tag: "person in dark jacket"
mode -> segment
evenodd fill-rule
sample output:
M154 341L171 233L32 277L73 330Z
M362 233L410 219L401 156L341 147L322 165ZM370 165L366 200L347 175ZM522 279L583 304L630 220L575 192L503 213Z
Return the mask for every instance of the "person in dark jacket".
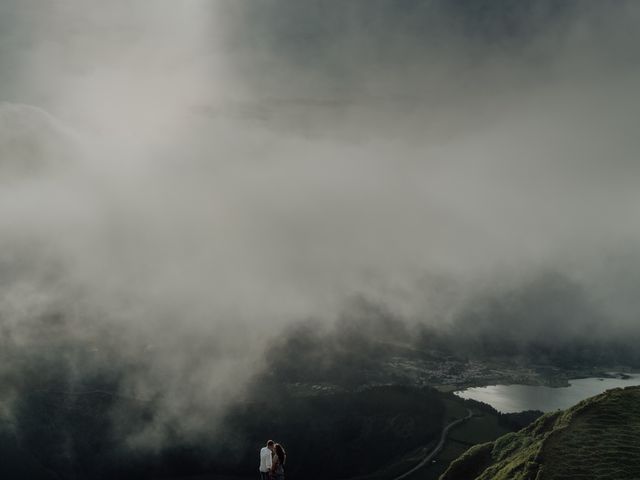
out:
M273 458L272 461L272 470L271 468L272 475L273 480L284 480L284 466L286 462L286 453L284 449L281 444L277 443L275 445Z

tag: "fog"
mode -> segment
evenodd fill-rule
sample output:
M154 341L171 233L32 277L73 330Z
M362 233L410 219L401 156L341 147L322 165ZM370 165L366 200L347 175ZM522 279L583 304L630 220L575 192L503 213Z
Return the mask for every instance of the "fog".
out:
M406 322L443 327L467 322L487 299L507 299L498 322L526 337L568 338L585 334L621 336L637 332L638 243L640 236L636 122L640 111L637 27L640 9L634 2L455 2L354 2L314 1L304 7L293 1L48 2L4 0L0 8L0 329L2 336L1 398L5 415L27 390L28 365L62 361L68 390L81 388L83 376L114 368L123 373L117 387L120 395L157 401L156 426L131 441L159 442L164 422L177 422L187 431L210 429L225 406L241 397L245 383L261 368L264 349L292 324L309 319L327 326L343 315L353 297L364 297ZM514 292L525 292L523 301L510 302Z

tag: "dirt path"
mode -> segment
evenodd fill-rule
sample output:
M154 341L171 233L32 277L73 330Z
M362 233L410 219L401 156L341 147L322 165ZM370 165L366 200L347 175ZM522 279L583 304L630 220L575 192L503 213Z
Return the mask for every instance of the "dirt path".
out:
M429 462L442 450L448 434L451 429L460 424L470 419L473 415L471 410L467 409L468 415L465 417L454 421L445 426L441 434L438 444L429 453L426 457L410 470L394 478L393 480L402 480L414 473L425 466Z

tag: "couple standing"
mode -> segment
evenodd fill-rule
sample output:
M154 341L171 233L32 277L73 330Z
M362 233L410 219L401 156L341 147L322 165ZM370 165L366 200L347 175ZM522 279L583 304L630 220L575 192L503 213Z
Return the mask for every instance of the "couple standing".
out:
M286 461L286 454L282 446L269 439L266 445L260 451L260 465L259 470L261 480L284 480L284 465Z

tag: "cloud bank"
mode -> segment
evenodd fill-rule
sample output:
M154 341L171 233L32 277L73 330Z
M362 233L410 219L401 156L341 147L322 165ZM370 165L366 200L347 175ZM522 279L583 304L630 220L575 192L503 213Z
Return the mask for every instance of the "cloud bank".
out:
M636 212L638 167L637 27L640 11L631 1L607 9L595 2L406 2L312 2L304 8L296 2L73 2L5 1L1 7L0 68L0 298L5 406L27 389L15 378L28 373L31 362L63 357L65 389L79 388L85 375L115 365L123 374L116 387L121 395L156 400L158 425L177 421L191 432L210 427L220 409L240 395L245 381L261 366L263 348L293 322L309 318L332 323L353 295L368 298L406 321L447 326L469 316L479 298L504 298L506 293L534 284L534 293L499 319L536 338L555 326L546 321L530 327L538 304L554 303L553 294L570 292L561 314L549 314L566 338L587 324L598 331L621 336L636 329L639 225ZM543 296L540 281L550 272L563 276L581 292L563 287ZM140 441L161 439L162 429L141 433Z

